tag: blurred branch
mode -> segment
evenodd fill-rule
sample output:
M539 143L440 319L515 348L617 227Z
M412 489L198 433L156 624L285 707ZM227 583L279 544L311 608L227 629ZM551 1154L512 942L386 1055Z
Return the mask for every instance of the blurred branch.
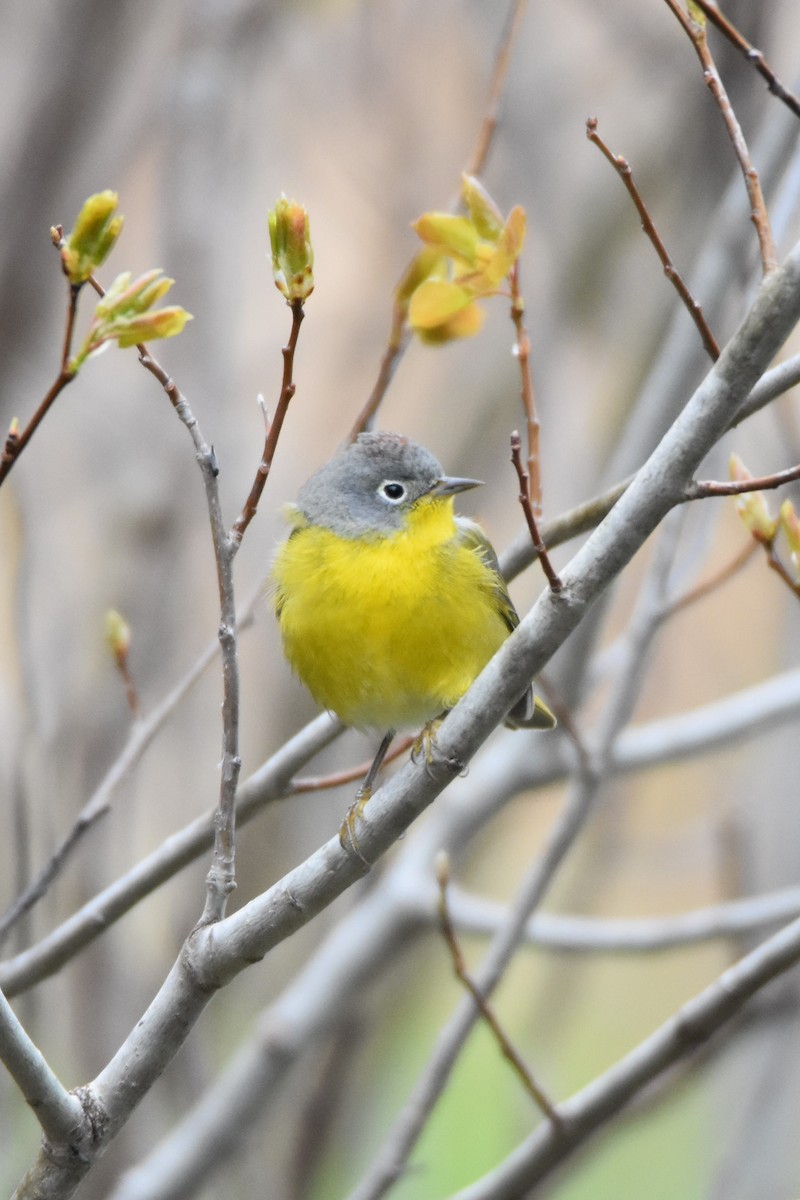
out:
M601 151L617 172L632 199L641 219L643 230L651 242L661 262L667 279L672 283L695 324L707 351L713 362L719 357L720 347L707 323L700 304L692 296L680 273L675 268L642 197L634 181L631 167L627 160L619 155L614 155L597 131L598 118L589 118L586 123L587 136Z
M544 1125L514 1151L499 1167L457 1194L457 1200L514 1200L551 1174L555 1167L619 1112L648 1085L670 1067L694 1054L705 1042L735 1016L754 994L800 961L800 919L787 926L727 970L634 1049L579 1092L558 1107L565 1127L557 1132Z
M478 176L484 169L495 134L512 51L525 13L526 0L513 0L505 30L495 58L486 112L465 173ZM406 317L406 309L394 299L393 303L390 335L380 363L378 377L370 395L359 413L348 435L348 441L353 442L358 434L371 426L397 368L411 339Z
M783 102L796 116L800 117L800 99L786 89L775 74L761 52L749 42L715 4L709 3L709 0L693 0L712 23L761 75L767 83L769 91Z
M436 870L439 889L438 917L441 931L449 950L455 974L471 996L480 1015L491 1031L502 1053L541 1112L557 1127L560 1123L558 1112L514 1047L502 1028L494 1011L470 975L449 913L447 892L449 880L449 868L446 852L441 852L436 861Z
M281 1096L281 1082L294 1063L334 1026L339 1014L386 962L392 962L428 929L438 902L429 864L443 845L453 854L462 849L503 803L522 790L555 782L567 773L560 756L546 753L556 739L541 743L544 754L533 755L520 738L511 735L491 752L476 760L468 776L439 801L424 824L417 826L379 882L337 923L288 987L265 1011L254 1030L199 1101L144 1161L127 1175L110 1200L170 1200L181 1187L189 1194L235 1155L248 1131L262 1124L265 1110ZM658 721L651 737L647 725L625 731L613 750L616 772L647 767L636 745L643 740L653 757L648 765L657 765L660 746L675 751L682 735L690 753L701 750L698 727L711 739L711 749L725 733L725 723L714 719L714 704L666 723ZM794 719L800 710L800 670L725 701L728 735L738 744L755 729L774 729L779 722ZM556 918L540 913L524 929L526 939L540 930L548 931ZM554 933L554 944L565 924L565 948L570 949L571 923L580 919L563 917ZM788 888L784 913L774 897L774 917L794 915ZM635 936L631 922L625 922L625 931L618 936L623 950ZM453 888L456 909L460 892Z
M37 943L0 965L0 985L7 995L13 995L52 975L84 947L107 930L140 901L213 846L214 834L214 810L204 814L166 839L164 843L119 879L99 893ZM343 727L327 714L321 714L295 735L240 786L237 796L238 818L243 825L255 817L267 804L293 794L292 776L311 758L339 735ZM111 787L117 780L106 780L106 786Z
M751 207L751 219L757 232L764 275L772 271L777 267L777 259L769 219L759 178L751 160L745 139L707 43L705 23L696 20L681 8L677 0L665 0L691 41L703 69L703 77L719 108L743 174Z
M512 50L522 24L528 0L514 0L511 6L503 36L496 54L487 108L466 172L470 175L479 175L483 173L496 130L505 88Z
M666 917L640 918L601 918L545 913L537 914L526 926L525 940L537 946L576 953L647 954L682 949L690 945L762 931L765 927L800 916L800 887L790 887L771 893L729 901ZM493 935L507 917L507 906L482 897L475 896L452 884L448 898L453 922L463 933ZM432 904L429 915L434 916Z
M110 810L113 793L139 761L172 714L219 652L219 642L216 637L207 647L186 675L154 708L150 714L138 720L131 729L126 745L77 817L70 831L48 860L37 876L14 901L0 920L0 946L16 922L42 898L63 869L78 845L96 822ZM239 628L245 628L252 618L252 612L263 591L261 583L244 605L238 619Z

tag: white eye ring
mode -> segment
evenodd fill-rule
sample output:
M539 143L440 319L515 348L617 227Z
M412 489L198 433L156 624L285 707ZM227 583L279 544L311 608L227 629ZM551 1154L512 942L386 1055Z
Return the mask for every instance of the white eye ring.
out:
M404 484L395 480L385 480L380 485L378 489L378 494L392 505L398 505L405 499L407 490Z

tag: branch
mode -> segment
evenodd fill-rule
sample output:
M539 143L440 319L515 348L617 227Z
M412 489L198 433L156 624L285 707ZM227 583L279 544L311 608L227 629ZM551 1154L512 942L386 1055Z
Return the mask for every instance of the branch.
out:
M164 843L123 876L99 893L39 942L0 965L0 985L8 995L14 995L49 977L129 911L141 900L211 848L214 841L214 810L202 815L166 839ZM343 727L323 713L294 736L241 785L237 794L237 816L242 825L251 820L267 805L296 792L291 779L312 757L335 739Z
M751 218L757 233L761 255L763 271L765 275L776 269L777 259L768 215L758 175L752 164L745 139L707 44L705 25L695 20L682 9L677 0L666 0L667 4L690 39L703 69L704 81L713 95L721 114L741 168L744 177L751 208Z
M701 461L726 429L730 413L739 406L800 318L800 245L781 267L767 277L754 303L732 341L618 503L564 571L562 593L545 592L440 726L437 737L442 762L406 764L371 797L358 830L361 852L375 862L451 780L455 765L468 762L534 676L682 496ZM151 1005L110 1062L85 1091L103 1119L104 1133L84 1161L56 1167L41 1154L30 1174L31 1192L46 1173L51 1188L61 1187L60 1200L67 1200L183 1043L214 992L312 918L365 873L362 859L344 849L336 835L273 887L221 921L196 929ZM550 856L561 848L551 842Z
M435 806L428 819L403 844L388 871L331 932L276 1001L263 1014L255 1029L204 1095L145 1161L127 1175L110 1200L171 1200L182 1187L190 1191L204 1183L234 1155L249 1130L263 1124L265 1111L281 1096L283 1080L294 1062L336 1024L337 1016L387 962L391 962L428 928L438 902L429 871L432 858L443 845L452 855L460 852L503 804L522 789L539 786L564 777L563 757L546 750L557 745L555 737L542 742L543 753L533 756L519 738L511 735L474 763L470 773ZM758 727L773 730L779 721L792 719L800 709L800 675L798 671L725 702L729 733L738 742ZM681 734L660 722L650 738L647 725L623 734L615 747L614 768L625 772L631 760L641 769L645 764L635 747L641 739L655 756L662 747L674 750ZM701 727L713 740L723 734L722 721L714 722L712 705L674 720L691 739ZM779 896L762 898L776 919L795 915L788 893L782 910ZM543 926L546 931L556 919L542 913L524 928L526 938ZM629 949L638 922L613 922L626 928L618 936L622 949ZM563 926L579 919L562 917L553 937L560 937ZM568 926L564 938L567 949L574 935ZM755 717L759 708L767 713L762 721Z
M729 497L754 491L775 489L787 483L800 479L800 465L764 476L723 482L713 481L695 481L686 488L686 500L693 500L711 497Z
M560 1123L558 1112L514 1047L502 1028L496 1015L480 989L470 975L448 910L447 890L449 879L448 859L445 852L441 852L436 861L436 870L439 889L438 917L441 931L449 950L455 974L471 996L479 1013L495 1038L503 1055L511 1065L526 1090L542 1113L557 1127Z
M796 116L800 117L800 99L786 89L772 70L762 53L749 42L720 10L716 5L704 0L693 0L712 23L743 55L746 60L753 65L766 81L770 92L782 101Z
M528 504L532 509L530 520L534 514L541 516L542 508L542 490L540 444L540 425L536 409L530 362L531 343L524 321L524 303L519 286L519 261L516 259L509 277L511 300L511 315L516 331L515 353L519 364L521 383L521 397L527 432L527 466L528 474L525 479ZM524 477L517 468L521 484ZM513 453L513 437L519 435L512 435L512 457Z
M219 640L222 664L223 695L222 710L222 756L219 800L215 820L214 854L207 878L206 901L200 924L207 924L224 917L228 896L235 886L235 798L241 763L238 745L239 719L239 680L233 562L239 544L227 536L223 520L217 480L218 468L213 450L204 439L186 398L144 344L137 346L140 363L157 379L192 439L204 482L216 566L220 608Z
M252 486L242 511L231 529L230 537L237 549L249 524L255 515L259 501L271 468L277 444L288 408L296 389L293 377L294 358L301 325L304 317L303 300L294 300L289 304L292 314L292 324L289 341L282 351L284 363L281 389L275 415L267 429L262 457Z
M774 892L729 901L665 917L639 918L600 918L565 914L539 913L528 923L525 933L526 943L560 952L599 954L648 954L668 952L718 939L725 939L761 932L764 928L800 916L800 887L789 887ZM464 933L479 935L493 935L507 917L507 907L501 903L473 895L452 884L449 895L450 910L455 926ZM435 916L433 902L429 908L430 919Z
M91 1141L92 1131L80 1101L65 1090L15 1015L4 994L0 991L0 1060L5 1064L40 1124L45 1136L56 1143L60 1142L74 1147L74 1153L79 1153L82 1143Z
M519 499L528 527L533 547L540 561L550 587L556 593L561 590L562 584L552 564L539 532L531 500L531 490L528 486L528 478L521 460L521 444L519 435L515 430L511 435L511 459L519 480Z
M57 397L76 376L76 372L68 366L80 286L73 286L68 280L68 299L60 369L59 374L28 423L21 432L14 421L5 440L0 459L0 486L8 475Z
M117 788L135 767L168 719L219 652L219 642L216 637L207 647L183 679L156 705L151 713L134 723L125 746L77 817L70 831L42 868L37 876L14 901L0 919L0 946L4 941L14 924L41 899L64 868L77 847L96 822L110 811L112 798ZM245 604L238 618L239 627L244 628L252 618L252 611L263 590L260 584Z
M586 123L587 138L598 147L620 176L640 216L643 230L656 250L667 278L674 286L697 328L707 352L714 362L719 357L720 347L705 318L701 306L692 296L687 285L674 266L633 178L632 170L627 160L623 156L614 155L597 131L598 118L589 118Z
M565 1127L557 1136L545 1125L517 1148L500 1167L460 1192L452 1200L515 1200L548 1176L562 1161L619 1112L667 1069L689 1057L742 1009L746 1002L762 988L800 961L800 918L776 934L721 975L625 1057L558 1108Z

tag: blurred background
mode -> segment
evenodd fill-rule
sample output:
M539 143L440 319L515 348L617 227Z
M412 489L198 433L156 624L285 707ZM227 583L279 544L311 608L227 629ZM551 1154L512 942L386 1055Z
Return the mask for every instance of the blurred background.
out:
M264 439L257 393L275 408L290 316L271 279L265 214L282 191L310 210L316 280L295 364L296 393L260 510L235 563L240 600L260 585L284 528L279 507L343 440L374 382L389 327L392 288L416 245L410 221L453 200L484 114L493 61L510 6L475 0L117 2L0 0L0 421L27 420L58 372L66 293L48 228L71 225L85 197L106 187L118 191L126 229L101 277L160 266L177 281L170 298L195 315L183 336L157 348L217 452L225 517L232 523L249 489ZM503 209L524 205L530 229L521 267L542 431L545 518L552 518L637 467L707 369L700 342L666 281L619 179L584 136L591 115L614 151L626 155L679 271L703 273L698 297L721 343L732 333L759 278L757 248L740 182L730 146L688 40L663 2L565 0L530 6L513 53L499 128L483 179ZM105 610L118 607L134 630L130 660L145 712L184 674L217 631L217 592L202 484L187 433L132 352L111 351L89 364L53 408L0 495L1 908L64 837L125 742L131 718L102 630ZM546 905L553 910L620 916L659 915L796 882L800 863L793 785L800 766L794 731L777 730L733 750L614 782ZM788 1197L800 1194L797 974L767 992L725 1048L688 1073L668 1098L642 1107L538 1193L556 1200ZM345 1067L331 1140L306 1178L296 1165L304 1114L328 1052L306 1059L223 1183L227 1196L335 1197L358 1179L459 995L441 942L433 932L345 1013ZM497 998L501 1015L555 1097L567 1096L629 1049L748 946L743 940L643 958L524 951ZM488 486L463 501L501 550L521 528L507 439L521 419L511 323L497 301L479 338L440 349L410 346L378 422L424 442L452 473L481 477ZM94 1077L147 1006L202 908L205 860L180 874L52 978L14 1002L16 1009L68 1087ZM217 799L220 681L213 666L178 711L47 897L5 943L9 956L40 937ZM699 706L796 664L798 604L757 557L729 586L674 618L662 633L637 722ZM222 995L80 1193L98 1199L172 1127L233 1053L245 1031L356 896L347 896ZM431 1200L469 1182L504 1157L531 1126L530 1107L484 1032L476 1033L397 1197ZM715 36L711 43L765 185L781 257L800 234L800 170L792 116ZM243 779L316 711L285 665L267 604L241 639ZM336 831L351 796L347 789L274 805L240 837L238 905L263 890ZM505 900L551 824L560 792L518 796L479 838L458 876L484 895ZM788 395L732 434L707 474L725 477L725 454L736 448L756 475L800 460L796 401ZM725 7L790 88L800 53L800 27L792 0ZM731 504L719 502L690 517L685 534L685 585L725 564L747 540ZM0 1183L9 1191L36 1151L38 1128L14 1090L0 1081ZM646 552L592 625L596 649L611 648L629 621ZM350 733L318 762L323 771L367 758L370 742ZM568 646L550 676L573 702L576 652ZM524 612L543 582L530 570L511 589Z

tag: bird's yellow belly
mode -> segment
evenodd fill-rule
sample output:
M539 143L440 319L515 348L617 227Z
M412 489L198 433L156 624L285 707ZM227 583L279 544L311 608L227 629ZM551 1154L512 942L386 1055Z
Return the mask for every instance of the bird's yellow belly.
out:
M481 560L454 537L422 543L418 531L372 540L345 540L320 527L308 526L298 529L278 552L273 571L276 586L276 606L287 658L318 703L336 713L347 724L363 728L400 729L417 727L453 706L509 634L492 593L492 576Z

